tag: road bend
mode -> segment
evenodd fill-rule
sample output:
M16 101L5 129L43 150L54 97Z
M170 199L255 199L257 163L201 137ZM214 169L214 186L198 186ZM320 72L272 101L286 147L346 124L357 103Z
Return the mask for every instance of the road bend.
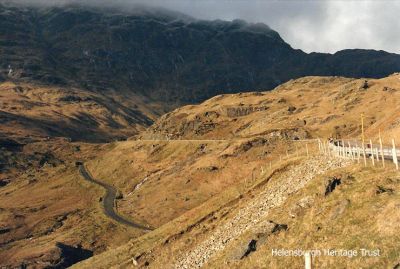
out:
M117 194L117 190L112 186L105 183L97 180L93 178L93 177L83 164L79 165L79 171L82 177L86 180L92 183L99 185L104 188L106 192L103 197L102 202L103 208L105 215L117 222L127 226L132 227L138 229L150 231L154 229L153 228L131 221L120 215L118 213L115 209L115 204Z

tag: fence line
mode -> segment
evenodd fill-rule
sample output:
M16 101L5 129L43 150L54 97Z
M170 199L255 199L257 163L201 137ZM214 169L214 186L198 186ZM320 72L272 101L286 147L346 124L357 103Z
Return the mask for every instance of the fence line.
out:
M372 139L370 139L368 144L361 143L361 147L357 142L355 147L351 145L353 144L349 141L346 142L344 139L335 141L326 142L328 146L329 150L326 150L325 143L318 139L319 147L319 153L330 156L333 155L343 158L348 158L359 163L362 155L364 162L364 166L367 166L367 156L371 161L373 167L381 163L383 168L385 168L385 159L389 159L392 160L397 170L399 170L399 162L400 150L396 148L395 140L392 138L392 147L390 148L384 147L381 138L379 138L379 146L375 146L372 141Z
M396 148L395 140L392 138L392 147L384 147L382 140L379 136L379 143L373 144L371 138L366 145L353 140L330 140L330 141L319 139L321 138L315 139L296 141L292 142L305 142L303 146L294 145L294 146L290 151L288 147L285 151L279 153L279 161L275 163L282 162L282 161L291 157L297 157L304 156L308 158L316 151L310 149L310 144L316 150L318 154L322 154L331 157L347 158L359 164L361 163L361 155L364 161L364 166L368 166L367 157L371 159L372 166L378 166L381 164L384 169L386 166L385 160L390 160L394 163L396 170L399 170L399 162L400 150ZM265 175L269 169L270 172L275 168L273 160L271 160L265 165L260 167L260 174ZM258 177L255 173L256 170L253 170L249 180L245 179L245 186L247 186L248 181L255 181ZM316 148L316 144L318 144L318 151Z

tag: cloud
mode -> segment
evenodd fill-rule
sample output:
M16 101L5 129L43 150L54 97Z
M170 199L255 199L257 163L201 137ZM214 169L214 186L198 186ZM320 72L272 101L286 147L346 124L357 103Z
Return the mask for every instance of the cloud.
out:
M326 1L324 4L324 16L318 19L312 14L308 14L298 19L290 20L286 25L280 25L282 34L291 43L307 51L311 51L334 52L342 49L349 48L380 49L400 53L400 36L395 33L400 33L400 21L396 18L400 11L400 3L393 1Z
M400 21L397 16L400 12L400 2L395 0L355 0L351 1L339 0L307 0L303 1L289 0L162 0L116 0L112 1L100 0L83 0L79 1L63 0L25 0L25 3L40 5L61 5L71 3L78 3L96 6L121 7L125 8L140 4L152 6L158 6L177 11L202 19L219 19L232 20L238 18L253 22L262 22L279 32L282 37L292 46L308 52L316 51L332 53L345 48L379 49L400 53ZM22 3L23 0L15 0L14 2Z

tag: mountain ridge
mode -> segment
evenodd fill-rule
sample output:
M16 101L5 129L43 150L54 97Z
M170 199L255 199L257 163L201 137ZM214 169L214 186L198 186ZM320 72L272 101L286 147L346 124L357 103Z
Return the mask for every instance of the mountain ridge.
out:
M109 89L117 89L121 91L132 91L160 103L168 104L168 110L183 104L198 103L218 94L252 90L258 91L271 89L288 80L309 75L381 78L400 70L400 55L383 51L367 50L346 50L333 53L306 53L298 49L294 49L282 39L278 33L265 24L245 22L241 20L225 21L217 20L211 21L199 20L159 10L140 13L116 12L76 5L65 7L39 8L28 7L24 8L9 7L2 5L0 9L1 23L0 48L2 52L0 72L3 79L32 80L52 84L69 84L93 91L105 91Z
M384 76L399 70L400 56L382 51L346 50L334 54L308 53L294 49L265 24L250 24L240 20L229 22L179 19L180 15L121 12L117 14L79 6L47 8L0 7L0 146L0 265L7 268L60 268L72 265L76 268L144 267L149 268L196 268L203 264L208 268L287 268L303 266L303 259L271 256L271 249L309 249L314 248L348 249L359 246L382 249L383 256L369 259L318 257L313 265L323 269L335 262L337 268L398 268L397 254L400 181L398 172L388 160L384 169L381 163L347 165L349 160L321 155L320 142L333 137L354 144L363 132L372 149L381 138L386 149L400 133L400 73L379 79L359 78ZM104 214L102 203L112 206L119 216L149 225L156 230L146 233L141 229L130 228ZM112 204L105 202L104 189L85 180L78 169L83 163L95 180L116 189Z

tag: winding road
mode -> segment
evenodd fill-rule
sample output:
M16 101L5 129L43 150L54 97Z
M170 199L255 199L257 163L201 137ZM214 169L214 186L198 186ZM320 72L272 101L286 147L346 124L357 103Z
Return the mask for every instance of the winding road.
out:
M115 210L115 203L117 191L114 187L103 182L101 182L93 178L92 176L82 163L79 167L79 171L82 177L86 180L92 183L99 185L104 188L106 192L102 200L103 207L105 215L119 223L128 226L135 228L149 231L154 229L149 227L136 223L125 218L119 215Z

